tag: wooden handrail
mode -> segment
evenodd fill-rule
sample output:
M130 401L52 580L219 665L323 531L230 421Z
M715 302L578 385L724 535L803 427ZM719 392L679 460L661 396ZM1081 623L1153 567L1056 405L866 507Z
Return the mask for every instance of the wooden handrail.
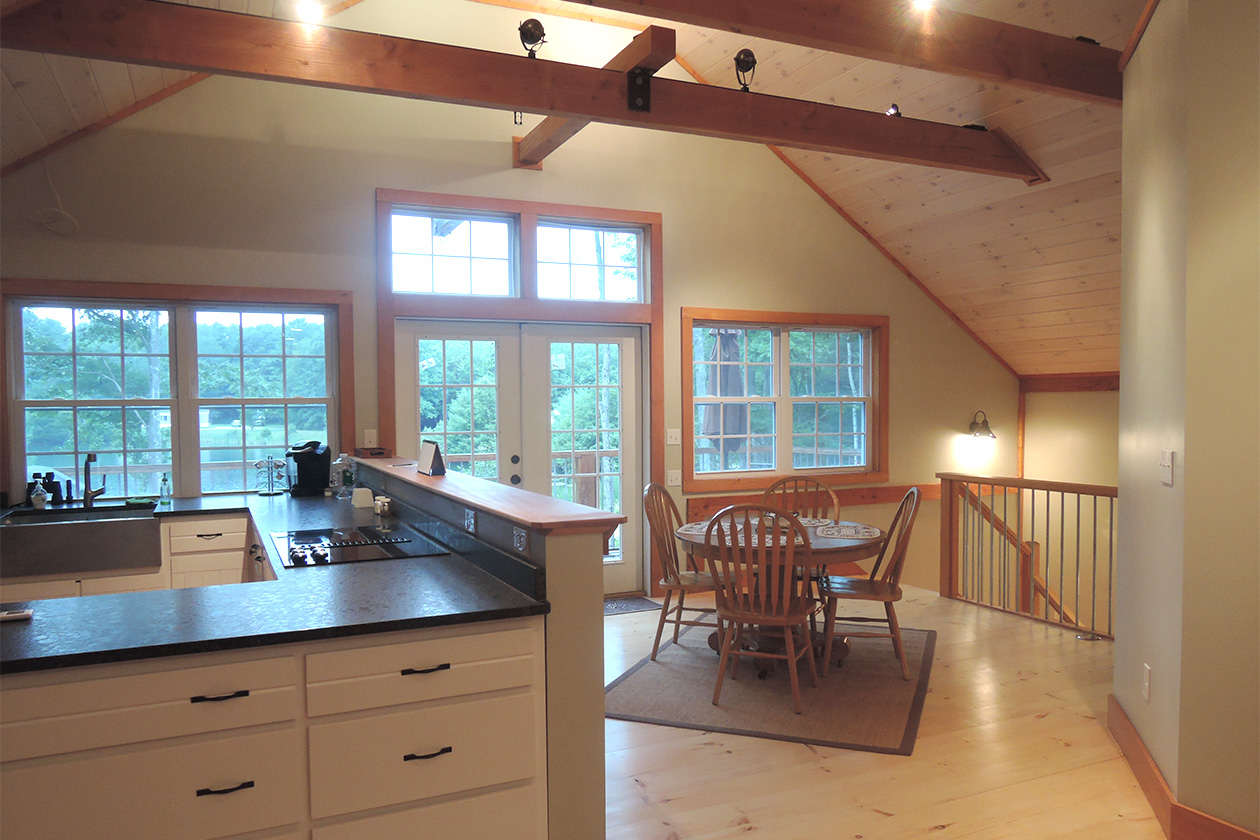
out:
M935 475L943 481L960 482L971 484L992 485L1009 488L1039 490L1086 495L1094 495L1114 498L1119 496L1117 486L1087 484L1006 477L981 476L956 473L942 472Z
M1017 554L1009 560L1014 563L1015 604L1009 606L1003 595L1001 604L993 603L989 605L1064 626L1086 629L1103 636L1110 636L1108 620L1107 630L1083 626L1074 611L1066 605L1064 595L1053 588L1041 568L1041 546L1032 534L1029 540L1024 539L1024 509L1023 490L1114 499L1118 497L1118 488L1112 486L954 473L937 473L941 483L941 595L987 604L985 597L963 592L961 586L963 567L961 544L964 504L973 509L998 539L1017 549ZM1013 511L1019 523L1015 526L1009 525L991 502L984 499L982 489L985 484L991 487L992 498L1014 492L1020 499ZM1077 502L1078 532L1081 505ZM1040 608L1047 610L1044 617L1039 615Z

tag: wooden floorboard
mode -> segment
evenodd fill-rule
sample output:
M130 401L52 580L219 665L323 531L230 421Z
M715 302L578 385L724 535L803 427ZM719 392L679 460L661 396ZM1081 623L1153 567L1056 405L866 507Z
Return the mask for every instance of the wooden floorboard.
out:
M937 630L935 659L915 752L907 758L611 720L606 721L607 827L609 840L691 840L756 836L768 838L969 838L1108 838L1112 840L1163 840L1161 828L1107 728L1107 696L1111 689L1111 643L1081 641L1070 631L941 598L929 590L911 589L897 611L903 626ZM650 652L658 614L646 612L611 616L605 619L606 683Z

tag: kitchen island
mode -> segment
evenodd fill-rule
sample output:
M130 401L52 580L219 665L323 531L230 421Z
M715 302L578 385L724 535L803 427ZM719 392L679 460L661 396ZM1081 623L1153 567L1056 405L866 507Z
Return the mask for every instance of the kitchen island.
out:
M445 837L595 837L603 832L602 670L556 646L570 628L582 625L600 646L600 546L614 519L537 497L530 503L547 515L525 521L492 508L496 487L465 483L436 499L405 498L409 476L363 470L369 485L398 489L393 517L455 549L451 554L286 570L266 534L319 527L373 525L381 518L342 499L252 496L176 500L163 519L247 512L275 580L30 602L35 615L29 623L7 623L0 631L0 760L6 827L33 836L76 837L73 813L94 814L89 831L145 829L143 836L184 837L410 837L421 825ZM184 807L161 807L159 795L194 767L219 767L215 780L198 780ZM229 767L254 757L258 766ZM414 732L422 743L403 744Z

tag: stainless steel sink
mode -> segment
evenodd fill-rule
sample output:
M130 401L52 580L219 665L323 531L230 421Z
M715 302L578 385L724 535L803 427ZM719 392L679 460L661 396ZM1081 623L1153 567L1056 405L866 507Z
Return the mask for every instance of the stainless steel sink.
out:
M13 509L0 518L0 578L26 577L36 575L69 575L127 570L156 569L161 563L160 527L150 507L132 508L121 506L97 506L92 508L54 509Z

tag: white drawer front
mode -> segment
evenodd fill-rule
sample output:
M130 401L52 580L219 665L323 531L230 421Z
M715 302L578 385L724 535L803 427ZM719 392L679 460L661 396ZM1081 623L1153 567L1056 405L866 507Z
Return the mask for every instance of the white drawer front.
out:
M529 685L534 677L536 633L522 629L311 655L307 657L308 715L317 716L359 709L373 708Z
M244 514L235 516L207 517L172 517L169 522L169 533L172 539L186 537L196 537L200 535L245 533L248 529L248 517Z
M309 731L312 817L319 818L529 778L535 773L536 745L535 698L527 693L495 698L424 707L405 712L375 715L345 722L312 725Z
M545 840L545 802L534 784L479 796L474 796L321 828L312 830L312 840L413 840L424 837L448 840Z
M299 822L301 814L300 737L298 729L224 739L204 743L77 760L6 767L0 778L0 803L6 836L55 840L98 840L102 838L161 838L165 840L200 840ZM216 795L204 792L234 790Z
M294 719L298 710L295 657L282 658L31 687L21 687L20 675L7 681L0 710L0 760L9 761L33 757Z
M205 530L194 534L179 536L172 535L170 541L170 550L172 555L232 550L243 553L247 536L244 531L232 532Z

